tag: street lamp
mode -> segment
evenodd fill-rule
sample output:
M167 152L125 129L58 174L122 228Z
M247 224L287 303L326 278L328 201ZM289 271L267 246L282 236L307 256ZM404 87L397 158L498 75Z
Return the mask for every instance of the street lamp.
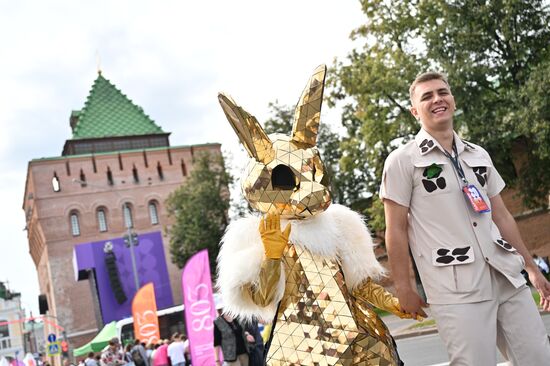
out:
M139 278L137 269L136 258L135 254L134 247L139 244L138 238L136 233L132 231L132 227L131 211L129 205L125 202L123 202L123 219L126 225L127 233L124 237L124 241L126 245L130 250L130 255L131 259L132 269L136 292L139 290L140 286ZM90 184L88 182L78 179L74 178L71 182L81 184L82 186L87 185L93 187L103 189L104 187L96 185ZM120 198L122 198L118 192L114 190L109 190L113 193Z
M130 208L125 201L123 204L123 215L126 223L127 233L124 237L124 241L126 245L130 250L132 269L136 290L136 292L139 290L140 286L137 268L135 255L134 246L139 244L137 233L131 231L131 221L132 221L130 217L131 213ZM129 216L126 219L126 213Z

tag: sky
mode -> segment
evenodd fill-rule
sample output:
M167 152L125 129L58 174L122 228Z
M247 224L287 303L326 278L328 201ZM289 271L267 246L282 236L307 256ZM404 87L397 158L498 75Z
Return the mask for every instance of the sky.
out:
M36 271L29 252L22 207L27 165L34 158L60 156L65 140L71 138L69 119L71 111L81 109L100 68L103 75L145 111L164 131L171 132L171 145L181 145L220 142L224 151L233 155L232 166L242 166L242 150L217 101L218 91L225 91L263 123L269 116L268 104L277 100L284 105L295 105L312 71L320 64L332 65L335 58L344 62L347 54L357 45L349 39L350 32L366 21L358 0L302 0L254 1L250 0L152 1L136 0L98 1L60 0L0 0L0 170L2 174L0 181L0 228L4 239L0 244L0 281L7 281L12 291L21 292L23 307L37 315L39 290ZM321 119L334 121L338 118L338 110L329 110L325 104Z

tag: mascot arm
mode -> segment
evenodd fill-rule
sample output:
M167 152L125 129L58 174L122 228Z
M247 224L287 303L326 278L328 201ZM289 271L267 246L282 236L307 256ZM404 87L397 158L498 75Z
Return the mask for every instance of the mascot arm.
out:
M407 314L402 312L400 307L399 300L381 286L375 283L371 278L368 278L360 284L353 292L354 297L368 302L379 309L387 311L401 318L412 318L412 314ZM417 320L423 320L420 316Z
M255 304L263 308L273 302L277 294L277 287L281 274L281 260L277 259L265 258L262 263L257 283L251 283L243 285L241 289L243 296L249 297Z
M280 216L277 214L268 214L260 220L259 231L264 248L266 257L263 261L260 270L258 282L246 284L242 287L243 295L248 296L258 306L264 307L271 303L274 299L277 291L277 287L281 274L281 258L288 241L291 228L289 224L282 233L280 229Z

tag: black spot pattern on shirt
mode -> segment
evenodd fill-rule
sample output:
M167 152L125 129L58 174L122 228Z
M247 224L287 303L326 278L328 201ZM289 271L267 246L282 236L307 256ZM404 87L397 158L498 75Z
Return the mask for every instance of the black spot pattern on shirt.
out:
M449 249L444 248L438 249L436 252L438 256L435 261L442 264L450 264L455 261L459 262L463 262L469 259L471 257L467 254L471 247L470 246L466 247L453 249L452 253Z
M474 167L473 170L478 181L483 188L487 183L487 168L483 166L481 167Z
M428 193L431 193L437 190L438 188L442 190L446 188L446 181L444 177L440 177L441 171L437 173L434 177L430 178L427 178L428 171L429 167L428 167L424 169L423 173L423 177L426 179L422 179L422 183L425 189Z
M494 243L506 250L511 252L515 251L515 248L505 240L501 238L496 240L495 239Z
M433 140L424 139L419 146L419 149L420 147L422 153L424 153L431 149L434 145L434 144Z

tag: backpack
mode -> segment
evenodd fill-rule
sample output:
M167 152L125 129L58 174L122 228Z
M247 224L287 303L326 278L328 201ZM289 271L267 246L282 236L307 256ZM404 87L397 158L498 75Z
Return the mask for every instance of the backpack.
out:
M134 347L131 351L131 355L135 365L138 366L144 366L146 365L145 361L142 356L140 352L138 347Z

